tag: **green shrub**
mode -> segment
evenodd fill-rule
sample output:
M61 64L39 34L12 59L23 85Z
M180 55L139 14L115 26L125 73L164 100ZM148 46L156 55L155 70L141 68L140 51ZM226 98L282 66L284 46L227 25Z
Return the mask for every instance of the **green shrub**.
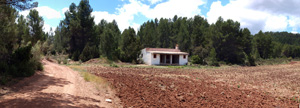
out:
M255 59L253 56L254 55L246 55L245 65L250 66L256 66Z
M113 63L109 65L111 66L109 67L116 67L117 68L119 66Z
M13 62L11 66L10 67L10 72L13 77L24 77L28 76L33 75L36 68L35 69L35 65L34 60L30 60L34 57L33 56L31 53L31 50L32 48L30 44L29 46L21 47L15 50L15 51L12 56L13 58Z
M44 70L43 66L41 62L36 62L37 64L36 65L36 69L40 71L43 71Z
M220 66L216 57L217 54L214 48L212 49L211 49L209 57L209 65L214 66Z
M59 59L57 59L58 64L62 63L61 62L61 60Z
M291 61L287 58L275 58L273 59L260 59L256 61L256 64L259 65L270 65L281 64L285 64L290 62Z
M197 55L193 55L193 57L192 55L190 59L192 64L202 64L203 59L202 61L201 58Z
M35 72L35 70L39 70L42 71L43 69L42 63L40 62L41 52L39 48L39 42L33 47L30 45L16 49L12 55L12 62L9 67L9 75L12 75L12 77L25 77L32 76Z
M75 61L78 61L79 60L80 52L79 51L75 51L72 55L72 59Z
M66 58L63 59L63 64L68 64L68 59Z
M7 82L9 78L8 77L8 72L10 69L9 70L9 65L6 65L8 64L2 61L0 61L0 85L6 84L6 82Z
M93 46L88 45L90 44L86 44L86 45L79 57L79 59L83 61L84 62L89 60L93 58L99 57L99 53L97 49L98 49L95 45Z

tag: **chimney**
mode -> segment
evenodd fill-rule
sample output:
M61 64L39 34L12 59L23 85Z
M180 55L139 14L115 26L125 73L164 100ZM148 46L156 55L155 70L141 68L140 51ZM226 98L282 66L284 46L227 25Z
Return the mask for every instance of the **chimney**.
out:
M178 44L176 44L175 49L179 49L178 46Z

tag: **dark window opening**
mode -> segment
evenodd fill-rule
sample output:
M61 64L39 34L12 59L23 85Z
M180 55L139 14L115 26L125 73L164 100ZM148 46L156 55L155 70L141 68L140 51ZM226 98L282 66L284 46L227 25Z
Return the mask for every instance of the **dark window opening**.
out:
M153 58L156 58L156 54L155 55L154 53Z
M186 55L183 55L183 58L186 59Z
M173 55L172 58L172 64L179 64L179 55Z

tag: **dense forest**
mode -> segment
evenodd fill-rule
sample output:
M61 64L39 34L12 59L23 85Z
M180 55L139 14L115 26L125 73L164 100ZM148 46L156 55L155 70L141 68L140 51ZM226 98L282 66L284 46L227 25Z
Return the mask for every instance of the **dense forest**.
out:
M140 50L147 47L162 48L174 48L177 43L181 51L189 52L190 62L194 64L209 65L218 66L220 62L231 64L254 66L256 65L255 61L263 59L290 57L295 58L300 57L300 35L284 32L262 32L252 35L249 29L240 27L240 23L229 19L225 20L220 17L214 24L209 24L205 18L198 15L191 18L175 16L170 19L163 18L150 20L142 24L136 32L131 26L121 32L116 21L109 22L102 20L95 25L94 18L91 14L93 10L89 3L89 0L81 0L78 6L73 3L69 6L69 10L65 14L65 18L60 22L58 27L54 30L54 33L45 33L42 28L44 23L43 19L36 10L30 10L29 16L23 16L18 14L18 10L23 10L32 8L37 6L37 3L32 3L31 0L16 0L10 1L8 0L0 3L0 38L0 77L2 84L9 77L16 77L29 76L33 74L35 70L42 70L42 66L40 59L40 55L48 55L67 54L70 59L77 61L87 61L93 58L105 57L111 60L119 60L126 62L140 63L139 58Z

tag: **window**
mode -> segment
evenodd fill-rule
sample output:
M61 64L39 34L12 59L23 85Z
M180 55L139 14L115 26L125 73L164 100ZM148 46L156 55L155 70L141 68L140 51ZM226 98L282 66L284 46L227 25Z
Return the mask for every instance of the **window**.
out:
M186 59L186 55L183 55L183 58Z
M156 58L156 54L155 55L154 53L153 58Z
M143 54L141 54L141 58L143 58Z

